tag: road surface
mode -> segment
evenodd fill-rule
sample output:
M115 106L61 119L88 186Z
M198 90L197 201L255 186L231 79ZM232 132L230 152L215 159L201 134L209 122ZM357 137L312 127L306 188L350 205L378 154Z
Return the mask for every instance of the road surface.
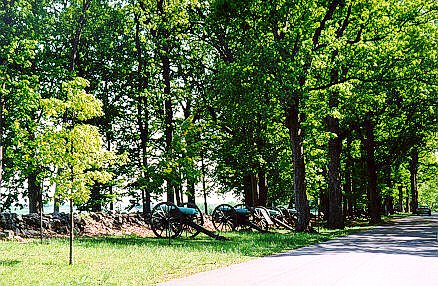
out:
M362 285L373 286L388 285L407 286L426 285L433 286L438 285L438 213L431 216L413 216L397 220L393 223L370 230L312 246L299 249L230 266L159 284L161 286L205 285L209 286L236 285L240 286L249 285L289 285L306 286L310 285L333 286L355 286Z

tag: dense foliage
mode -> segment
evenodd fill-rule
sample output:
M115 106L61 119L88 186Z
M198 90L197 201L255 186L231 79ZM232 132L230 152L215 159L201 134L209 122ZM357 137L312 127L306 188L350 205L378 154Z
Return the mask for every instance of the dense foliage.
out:
M346 217L367 216L372 223L379 222L382 212L415 211L419 204L427 204L438 210L438 193L436 172L438 164L438 97L437 93L438 37L438 3L428 0L333 0L329 1L239 0L117 0L113 1L95 0L8 0L0 2L0 211L28 203L30 212L40 212L42 201L74 199L83 209L111 209L116 201L128 197L133 206L140 205L145 213L150 212L151 204L165 195L170 202L194 201L206 193L237 193L247 205L269 205L286 204L298 210L297 230L309 230L310 208L320 208L330 228L342 228Z

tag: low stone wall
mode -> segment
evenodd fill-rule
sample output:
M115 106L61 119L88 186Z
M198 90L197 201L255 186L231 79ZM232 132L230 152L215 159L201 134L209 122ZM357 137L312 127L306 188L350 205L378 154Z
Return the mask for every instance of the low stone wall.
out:
M109 213L79 213L75 215L75 233L79 235L134 234L145 236L150 235L150 229L145 219L143 218L142 213L119 213L111 212ZM38 237L40 234L40 214L35 214L19 215L15 213L0 213L0 234L3 233L3 237L11 237L11 230L15 236L26 237ZM61 213L55 214L44 214L42 220L43 232L44 236L66 236L69 232L69 214Z

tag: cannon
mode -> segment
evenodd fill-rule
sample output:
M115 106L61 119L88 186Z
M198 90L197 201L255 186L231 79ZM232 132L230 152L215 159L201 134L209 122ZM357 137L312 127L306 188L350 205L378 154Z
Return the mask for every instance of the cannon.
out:
M217 230L221 232L238 230L242 230L244 229L249 230L253 229L257 230L261 232L268 232L268 228L269 224L261 210L255 208L251 208L245 205L241 204L234 206L234 207L228 204L219 204L214 210L212 214L212 222L214 226Z
M270 209L263 207L257 206L259 207L255 207L255 211L261 212L260 213L260 214L264 219L270 228L271 227L283 228L291 231L294 230L293 225L295 225L295 221L293 216L289 210L283 207L279 207L271 209Z
M280 216L278 217L281 221L290 226L295 226L296 224L297 219L296 216L297 212L295 209L291 209L283 206L278 206L273 209L281 213L280 214Z
M217 240L226 240L226 238L216 234L206 229L202 226L204 222L203 216L201 211L195 204L187 203L178 206L170 202L162 202L156 205L155 205L151 212L151 217L150 222L152 230L157 237L175 238L182 235L189 237L194 237L201 232Z

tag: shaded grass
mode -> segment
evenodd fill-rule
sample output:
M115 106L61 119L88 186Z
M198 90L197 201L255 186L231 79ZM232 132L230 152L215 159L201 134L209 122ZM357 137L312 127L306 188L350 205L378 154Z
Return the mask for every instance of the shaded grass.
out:
M316 243L353 232L360 228L350 228L342 231L337 230L333 231L323 230L319 234L297 233L283 233L279 232L263 234L253 232L225 233L230 241L217 241L203 235L190 239L179 238L171 241L170 246L168 240L155 238L144 238L132 236L118 237L113 236L99 237L86 237L78 238L75 243L75 266L68 266L68 239L52 239L40 244L36 240L29 243L7 242L0 242L0 285L153 285L159 282L248 260Z

